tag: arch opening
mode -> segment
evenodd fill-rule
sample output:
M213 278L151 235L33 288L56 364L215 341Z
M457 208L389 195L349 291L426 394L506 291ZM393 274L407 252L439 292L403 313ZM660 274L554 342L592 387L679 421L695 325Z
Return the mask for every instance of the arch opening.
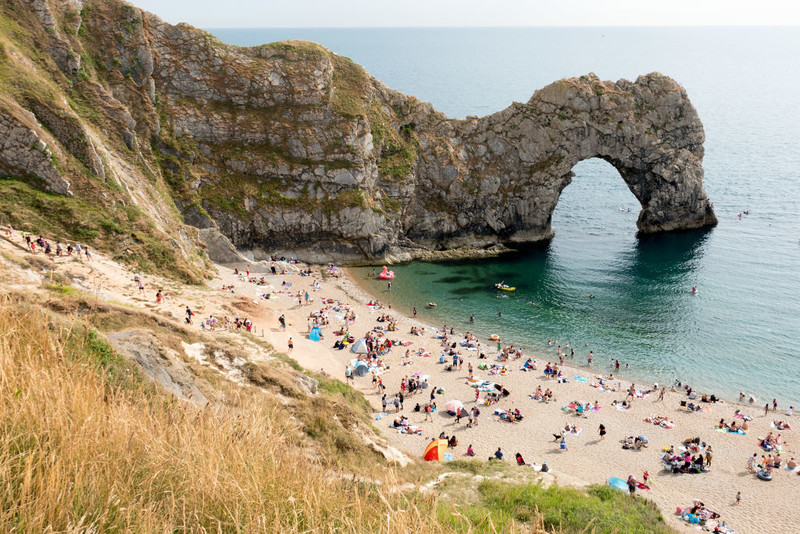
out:
M548 223L552 232L556 235L563 238L573 234L584 236L612 235L623 236L626 240L637 233L637 220L642 209L642 204L616 167L602 158L595 157L580 161L572 169L569 181L562 187Z

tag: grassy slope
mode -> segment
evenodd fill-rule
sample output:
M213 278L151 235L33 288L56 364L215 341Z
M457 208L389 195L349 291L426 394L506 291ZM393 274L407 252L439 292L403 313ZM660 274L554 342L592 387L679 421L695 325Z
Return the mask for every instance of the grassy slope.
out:
M378 532L389 518L396 529L436 530L434 502L415 496L393 495L379 487L352 482L320 467L303 453L285 415L258 395L240 394L237 409L224 412L196 411L161 394L93 332L77 322L57 324L39 310L7 300L0 303L0 420L3 430L0 440L0 530L42 531L87 528L98 530L149 531L200 530L298 532L310 529Z
M254 366L249 379L266 390L273 388L291 401L287 407L259 388L220 387L229 401L216 409L200 411L162 393L106 344L93 325L112 330L129 323L183 339L188 335L153 316L100 303L86 320L45 311L31 302L5 298L0 305L0 531L66 530L71 527L133 531L201 530L298 532L308 530L363 532L414 530L429 532L581 532L590 521L590 532L639 532L638 525L648 525L647 532L668 532L653 504L599 488L584 492L491 480L478 486L479 498L472 503L441 502L414 492L391 491L397 478L426 480L444 469L495 475L517 468L459 461L445 466L417 465L399 474L389 469L350 429L347 419L365 421L368 410L363 396L337 381L322 379L319 396L307 397L298 391L283 366ZM47 303L63 312L82 305L81 294L59 292L59 300ZM364 472L382 485L355 481L340 472Z

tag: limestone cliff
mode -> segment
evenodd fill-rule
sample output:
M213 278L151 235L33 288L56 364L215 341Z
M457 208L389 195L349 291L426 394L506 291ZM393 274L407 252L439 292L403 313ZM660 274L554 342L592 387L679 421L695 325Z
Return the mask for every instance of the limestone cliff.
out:
M29 4L49 38L48 55L89 107L59 114L35 109L31 102L14 103L30 110L56 137L55 141L94 177L106 171L99 153L110 152L165 181L186 222L215 237L218 229L238 247L260 253L278 251L313 260L359 260L402 259L459 247L479 248L551 238L550 219L561 192L570 182L574 164L597 156L613 164L643 206L637 224L643 233L693 228L716 223L702 184L703 127L684 90L670 78L654 73L632 81L604 82L591 75L556 82L534 93L530 100L484 118L450 119L414 98L389 89L351 61L310 42L282 42L247 49L223 44L207 33L184 25L174 26L117 0L8 0L9 6ZM34 172L53 192L68 193L70 178L47 166L47 154L31 134L12 147L0 146L0 169L13 173ZM19 163L21 146L30 154L28 165ZM5 15L22 21L20 14L7 10ZM16 116L1 111L0 119ZM79 115L77 123L64 116Z

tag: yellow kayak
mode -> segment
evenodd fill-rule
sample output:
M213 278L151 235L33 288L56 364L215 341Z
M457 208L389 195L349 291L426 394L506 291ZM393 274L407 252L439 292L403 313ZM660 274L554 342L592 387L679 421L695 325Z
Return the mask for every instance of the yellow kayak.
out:
M500 289L503 291L515 291L516 289L516 287L501 287Z

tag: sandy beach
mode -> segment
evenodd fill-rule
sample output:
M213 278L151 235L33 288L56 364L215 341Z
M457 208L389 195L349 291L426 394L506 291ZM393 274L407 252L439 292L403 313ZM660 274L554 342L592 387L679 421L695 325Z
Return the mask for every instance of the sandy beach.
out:
M375 320L382 312L394 317L398 329L389 336L392 340L411 341L412 353L423 346L432 357L412 356L410 365L401 364L406 347L396 347L382 359L390 367L381 375L389 398L399 391L400 380L415 373L430 375L430 386L446 390L435 398L440 410L433 415L433 422L425 422L425 413L412 411L417 403L423 405L430 399L430 388L405 398L403 415L422 429L422 435L407 435L389 427L395 417L394 410L374 422L389 442L413 457L420 458L428 441L442 433L458 436L459 446L451 450L456 458L464 458L469 443L483 462L501 446L507 461L514 461L514 454L519 451L529 464L546 461L562 485L605 484L609 477L627 478L631 473L640 481L644 471L649 471L651 490L639 493L656 502L672 526L685 531L695 529L673 515L676 508L699 499L738 532L792 532L800 521L793 499L800 477L784 468L774 473L774 479L767 483L746 472L747 459L756 452L759 459L765 453L758 445L758 437L780 432L786 442L781 455L785 464L794 454L795 430L779 431L770 426L773 420L793 420L781 410L764 415L763 406L743 405L728 402L700 403L705 411L691 412L679 406L686 394L668 391L660 402L657 393L633 401L629 411L620 411L611 403L624 401L630 382L620 378L622 390L607 393L589 385L598 376L616 372L610 362L595 359L590 369L584 361L567 360L563 373L570 379L566 384L546 377L542 371L548 362L558 363L555 345L551 354L525 354L522 359L505 363L511 371L502 376L491 376L476 367L481 363L497 363L496 341L480 340L488 359L479 361L477 352L460 349L464 362L462 371L446 372L439 362L441 347L432 327L387 307L377 311L365 305L373 298L347 277L323 280L317 271L313 277L269 277L292 282L291 290L309 290L316 300L308 305L298 305L297 299L278 294L264 303L270 336L278 350L284 350L289 337L295 342L292 354L306 369L323 370L343 379L345 366L356 354L331 349L336 337L331 333L343 323L332 318L321 342L311 342L306 336L308 314L321 308L318 296L348 303L358 318L349 330L358 338L373 327L386 325ZM683 439L698 437L713 447L714 456L710 472L699 474L676 474L663 470L660 458L662 446L680 446ZM459 423L440 408L451 399L461 400L468 411L474 404L475 390L467 384L467 366L473 364L475 377L499 382L512 393L493 406L480 405L479 424L468 429L466 418ZM733 422L736 408L753 418L747 435L716 431L714 426L722 418ZM370 401L378 415L381 411L381 398L368 376L355 378L355 385ZM583 417L561 409L572 401L600 403L601 409ZM579 436L567 436L568 450L562 451L553 437L567 424L583 428ZM638 450L622 450L621 438L642 435L649 437L649 447ZM525 417L520 423L508 423L493 415L495 409L519 409ZM551 389L558 399L547 404L529 398L538 386ZM650 415L665 416L675 423L670 430L644 421ZM529 356L538 362L538 371L523 372L518 369ZM277 315L285 313L289 325L284 333L278 327ZM424 336L409 335L411 326L426 327ZM310 291L313 280L320 280L322 291ZM599 424L607 429L605 440L599 440ZM221 276L225 283L235 283L225 271ZM734 504L737 491L742 491L741 504ZM452 339L461 340L465 332L456 332ZM587 383L573 380L576 376L588 378ZM652 388L652 384L637 384L637 388ZM280 291L280 280L272 285Z
M195 311L194 327L198 328L211 313L219 318L237 313L254 321L254 335L272 343L276 350L287 352L289 337L294 342L291 356L307 369L324 372L345 381L345 365L356 356L348 349L334 351L335 331L344 324L341 312L328 312L330 324L322 329L324 338L320 343L307 339L309 315L324 308L322 299L346 305L357 317L349 329L357 338L380 324L376 320L382 312L392 316L398 328L388 336L393 340L411 342L408 347L396 347L382 359L387 368L381 375L389 398L399 391L400 380L415 373L430 375L429 384L445 392L435 397L439 410L428 423L423 412L413 412L414 405L429 402L431 388L406 397L403 414L423 431L418 435L407 435L389 427L395 417L393 412L380 418L381 401L369 375L355 378L355 387L364 393L376 412L373 423L391 444L413 458L420 458L429 440L442 433L458 436L459 446L450 450L456 458L465 458L467 445L472 444L478 460L485 461L500 446L507 461L514 462L514 454L520 452L529 464L547 462L560 485L605 484L610 476L625 479L631 474L641 481L644 470L650 472L650 490L638 492L656 502L671 525L680 530L695 530L674 516L675 509L699 499L738 532L793 532L800 519L794 500L800 476L784 468L774 471L774 479L768 483L745 471L749 456L767 454L758 446L758 437L780 432L786 442L781 455L784 463L795 455L795 430L780 431L770 427L773 420L795 421L780 410L765 416L763 406L740 405L728 402L700 403L706 410L693 413L679 406L686 394L670 392L659 402L657 393L633 401L630 410L620 411L611 403L624 401L629 382L622 378L620 392L605 392L590 386L597 376L615 372L609 361L595 360L589 369L584 361L568 361L562 373L570 379L566 384L547 377L542 372L548 362L558 363L554 346L551 354L525 354L522 359L505 362L509 373L494 377L477 368L479 363L497 363L497 342L480 340L488 359L478 360L478 352L459 349L464 360L463 369L447 372L439 361L441 341L435 337L433 328L387 307L377 311L366 304L373 298L346 276L335 278L323 273L324 269L312 265L312 276L300 276L303 265L275 264L287 268L287 274L271 275L268 264L250 265L251 276L266 278L267 285L253 284L227 266L218 266L218 276L204 286L182 286L151 276L143 276L146 292L141 295L132 281L133 275L98 253L91 265L62 259L56 261L88 291L97 291L103 298L157 311L182 322L187 304ZM679 446L684 439L698 437L712 446L714 453L711 471L703 474L673 474L662 469L660 454L663 446ZM501 383L511 393L493 406L481 405L479 424L468 429L467 418L458 423L441 409L450 399L461 400L468 411L475 403L475 389L467 384L468 364L475 368L475 377ZM736 408L753 418L747 435L716 431L715 424L722 418L731 422ZM561 409L573 401L598 403L602 408L582 416ZM568 451L561 450L554 438L567 423L583 428L579 436L567 435ZM621 438L642 435L649 437L649 447L638 450L622 450ZM495 409L519 409L525 418L520 423L508 423L493 415ZM538 386L552 390L557 399L546 404L530 398ZM665 416L675 423L670 430L644 421L650 415ZM400 363L407 348L413 352L424 347L432 357L412 356L407 366ZM8 280L8 288L22 289L38 280L34 275L30 279ZM523 372L518 369L529 356L537 361L538 371ZM165 288L167 299L159 305L154 300L155 288ZM427 329L423 336L410 335L411 326ZM605 440L600 440L598 429L602 423L608 431ZM284 314L288 326L282 330L277 317ZM734 502L738 490L742 496L740 505ZM462 340L464 332L456 332L454 340ZM309 291L310 301L305 303L304 292ZM578 376L587 378L586 383L573 379ZM220 289L232 285L235 291ZM229 335L219 328L218 335Z

